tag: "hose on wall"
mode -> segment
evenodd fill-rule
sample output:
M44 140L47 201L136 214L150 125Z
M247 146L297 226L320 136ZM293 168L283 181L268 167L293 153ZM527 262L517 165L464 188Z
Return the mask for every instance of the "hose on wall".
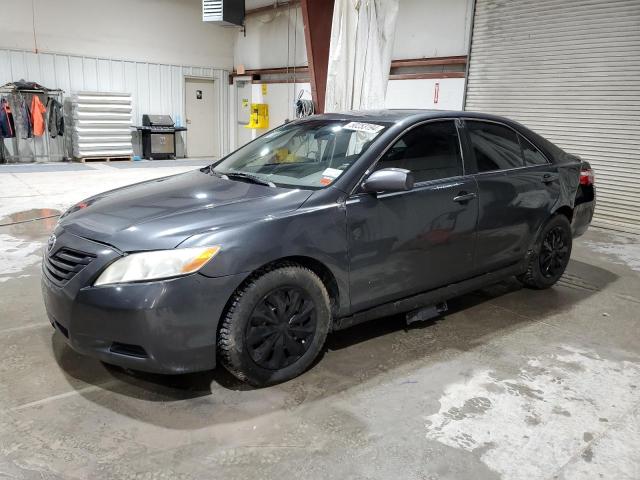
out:
M301 98L305 92L301 90L298 96L297 100L295 104L296 108L296 118L301 118L313 115L315 112L315 108L313 102L310 100Z

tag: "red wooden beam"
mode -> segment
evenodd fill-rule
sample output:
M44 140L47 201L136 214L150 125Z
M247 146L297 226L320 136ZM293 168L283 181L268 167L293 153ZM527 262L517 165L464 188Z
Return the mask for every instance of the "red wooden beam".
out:
M316 113L323 113L325 100L330 42L332 21L334 5L334 0L301 0L301 5L305 34L305 38L311 84L311 91Z
M393 76L393 70L399 68L409 68L430 66L465 65L467 61L467 56L452 56L450 57L438 57L414 59L409 59L393 60L391 63L391 73ZM254 75L284 75L288 73L292 76L295 67L276 67L278 68L246 69L242 75L234 71L229 75L232 77ZM308 74L310 70L308 66L303 65L301 66L296 66L295 69L296 74ZM451 73L446 71L442 73Z
M453 78L465 78L465 72L426 72L422 73L416 73L396 74L392 74L389 76L389 80L400 80L423 79L430 79Z
M391 68L416 67L446 65L466 65L467 61L467 55L462 56L437 57L429 58L411 59L393 60L391 63Z
M242 75L268 75L266 74L279 75L288 74L293 75L294 71L298 74L305 74L309 72L308 66L298 66L296 67L281 67L275 68L253 69L246 69ZM233 72L233 76L238 76L237 72Z

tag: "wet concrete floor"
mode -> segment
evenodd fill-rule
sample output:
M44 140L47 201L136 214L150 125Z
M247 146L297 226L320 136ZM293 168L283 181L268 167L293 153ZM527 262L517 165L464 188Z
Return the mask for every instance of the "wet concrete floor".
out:
M40 251L55 221L48 219L0 227L0 478L45 479L212 479L285 478L330 479L640 479L640 271L638 238L594 229L576 242L569 270L557 286L547 291L524 290L512 280L451 301L449 313L432 321L405 326L401 318L387 318L330 335L324 355L310 371L289 383L263 389L252 389L234 380L224 369L172 378L121 370L81 356L68 349L47 322L39 290ZM28 220L32 212L8 218Z

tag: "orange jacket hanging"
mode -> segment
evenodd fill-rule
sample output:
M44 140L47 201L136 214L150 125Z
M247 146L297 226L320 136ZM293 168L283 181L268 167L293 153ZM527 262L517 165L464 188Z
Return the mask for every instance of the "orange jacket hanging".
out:
M31 106L31 113L33 128L33 134L36 136L42 136L45 131L45 117L46 109L45 107L37 95L33 95Z

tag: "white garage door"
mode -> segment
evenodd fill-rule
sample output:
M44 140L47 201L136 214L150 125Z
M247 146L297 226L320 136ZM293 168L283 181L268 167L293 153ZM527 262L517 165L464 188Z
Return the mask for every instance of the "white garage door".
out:
M577 0L568 2L564 0L477 0L474 23L466 102L467 110L505 115L521 122L570 152L592 163L596 172L598 203L594 224L622 230L640 233L640 0Z

